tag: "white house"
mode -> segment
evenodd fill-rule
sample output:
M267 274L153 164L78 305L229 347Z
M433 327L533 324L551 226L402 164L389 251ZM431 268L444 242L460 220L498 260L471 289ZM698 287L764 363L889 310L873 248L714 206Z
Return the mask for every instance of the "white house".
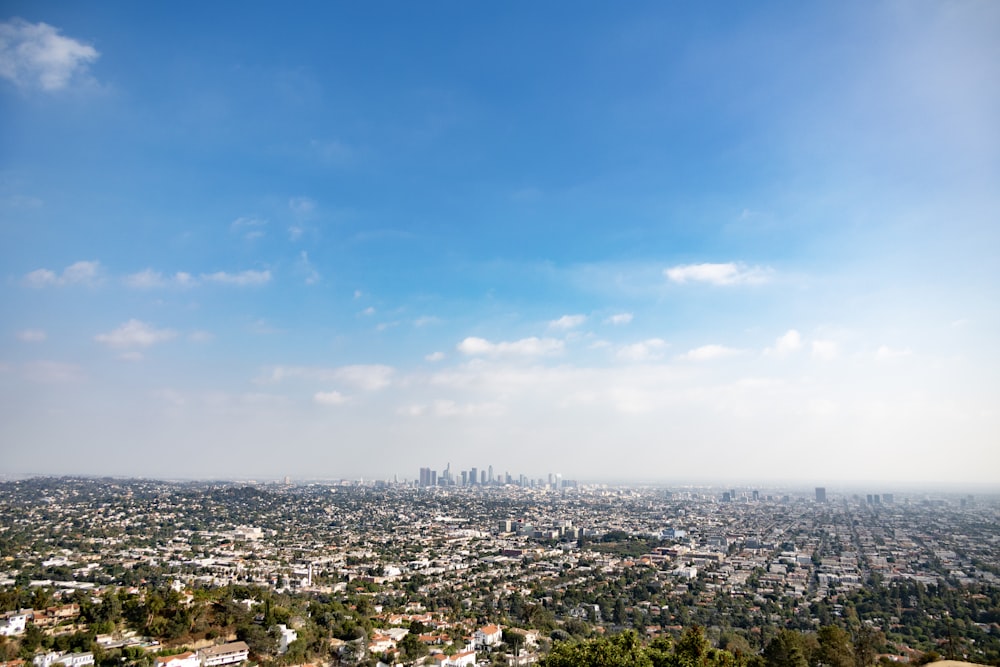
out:
M36 655L33 660L34 667L49 667L56 663L61 663L68 667L84 667L95 664L93 653L88 652L80 653L68 653L57 651Z
M473 644L475 648L487 648L499 645L502 641L502 632L499 626L492 624L480 628L475 631L473 635Z
M453 655L444 663L445 667L474 667L476 664L476 653L473 649L468 651L460 652Z
M473 649L450 656L443 654L436 654L431 656L432 664L438 667L474 667L476 664L476 653Z
M249 646L244 642L240 641L202 649L199 653L202 663L204 667L213 667L244 662L248 659L249 651Z
M0 636L16 636L24 633L26 628L26 623L29 615L25 613L12 613L1 619L0 620Z
M294 630L289 628L283 624L278 624L277 628L279 635L279 640L278 653L283 655L288 651L289 645L297 639L297 632Z

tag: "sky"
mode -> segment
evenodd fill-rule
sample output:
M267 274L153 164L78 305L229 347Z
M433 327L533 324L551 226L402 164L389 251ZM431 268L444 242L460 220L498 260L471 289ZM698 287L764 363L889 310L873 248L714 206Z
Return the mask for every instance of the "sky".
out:
M20 2L4 2L0 29L0 472L202 478L416 478L421 466L583 479L683 480L981 484L1000 484L1000 3L989 1L629 3L242 3Z

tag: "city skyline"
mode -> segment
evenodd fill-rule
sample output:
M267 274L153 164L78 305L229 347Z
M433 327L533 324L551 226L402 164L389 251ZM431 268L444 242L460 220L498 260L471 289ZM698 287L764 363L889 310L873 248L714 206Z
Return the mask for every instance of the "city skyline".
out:
M539 7L303 5L280 14L265 6L172 7L13 2L0 17L0 97L7 131L0 135L0 304L0 473L188 478L408 477L431 461L483 461L502 471L560 471L567 480L797 480L804 488L867 484L1000 484L1000 310L1000 191L1000 6L989 3L862 3L696 7L569 5Z

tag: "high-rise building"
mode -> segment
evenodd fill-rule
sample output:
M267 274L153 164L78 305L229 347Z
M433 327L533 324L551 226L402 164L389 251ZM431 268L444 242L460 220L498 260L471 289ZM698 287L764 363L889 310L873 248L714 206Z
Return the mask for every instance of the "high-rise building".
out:
M478 470L475 466L470 469L470 484L475 486L478 482Z
M816 502L825 503L827 500L825 487L815 487L815 496Z
M488 466L488 470L487 483L490 484L494 484L493 467L494 466L490 465Z

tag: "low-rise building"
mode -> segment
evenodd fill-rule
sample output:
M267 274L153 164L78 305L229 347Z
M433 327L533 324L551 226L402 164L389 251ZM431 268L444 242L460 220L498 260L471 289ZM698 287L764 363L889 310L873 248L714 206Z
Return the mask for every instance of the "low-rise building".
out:
M193 652L185 652L179 654L157 657L154 663L154 667L201 667L201 661L198 655Z
M249 647L245 642L240 641L207 648L198 652L204 667L216 667L220 665L224 665L240 663L246 661L249 655Z

